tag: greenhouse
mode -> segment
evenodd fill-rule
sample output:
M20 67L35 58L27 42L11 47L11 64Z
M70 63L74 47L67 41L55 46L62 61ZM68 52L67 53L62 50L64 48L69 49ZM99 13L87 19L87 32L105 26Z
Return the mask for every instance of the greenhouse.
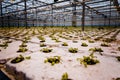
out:
M0 0L0 80L120 80L120 0Z

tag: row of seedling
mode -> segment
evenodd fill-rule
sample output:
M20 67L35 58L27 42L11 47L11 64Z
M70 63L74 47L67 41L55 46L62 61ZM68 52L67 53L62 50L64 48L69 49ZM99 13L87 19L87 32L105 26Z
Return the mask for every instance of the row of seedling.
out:
M26 44L30 38L26 37L25 37L23 41L22 42L22 43L19 47L18 51L16 52L25 52L29 50L26 48L27 46L27 44Z

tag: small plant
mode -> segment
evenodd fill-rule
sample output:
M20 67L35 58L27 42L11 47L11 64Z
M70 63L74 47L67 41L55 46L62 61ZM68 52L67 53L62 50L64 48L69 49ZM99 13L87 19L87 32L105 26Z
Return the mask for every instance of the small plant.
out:
M69 50L68 51L72 53L77 53L78 52L78 48L69 48Z
M45 38L41 36L38 36L38 38L40 41L41 42L45 42Z
M88 40L89 43L94 43L94 40Z
M120 56L118 56L116 57L119 62L120 60Z
M101 55L102 55L101 51L102 52L104 51L100 48L95 48L97 47L93 48L90 48L89 51L95 52L99 52L100 54Z
M115 38L107 38L103 39L104 42L108 42L109 43L116 40Z
M0 47L4 47L5 50L8 46L8 43L7 42L3 42L3 44L0 44Z
M61 42L57 37L55 41L56 42Z
M50 37L52 38L51 39L56 41L54 42L62 42L59 40L60 39L53 36Z
M26 43L28 43L28 41L29 40L25 39L21 42Z
M27 56L29 57L25 57L25 59L30 60L31 58L31 56Z
M32 34L35 35L36 35L35 31L33 31Z
M42 44L41 42L40 47L45 47L47 45L43 43Z
M104 51L100 48L95 48L97 47L93 48L90 48L89 51L98 52L102 52Z
M54 57L50 57L45 60L44 59L44 63L48 63L47 62L51 63L52 67L55 63L56 64L60 63L60 56L52 56Z
M41 51L45 53L49 53L52 52L53 49L45 48L41 49Z
M82 43L81 46L85 47L89 46L85 43Z
M12 40L7 40L6 43L12 43Z
M98 41L104 37L100 36L98 37L97 37L93 40Z
M67 46L69 45L65 42L63 42L62 46Z
M95 59L95 57L92 52L89 56L83 56L83 58L77 58L78 62L79 60L81 65L82 63L86 68L87 66L88 65L94 65L100 62L98 61L100 60Z
M22 43L19 47L27 47L26 43Z
M56 40L56 37L52 36L51 37L52 40Z
M86 40L87 38L86 37L82 37L81 40Z
M28 51L28 49L24 47L20 47L18 51L16 52L24 52Z
M18 63L24 60L24 57L21 55L17 56L19 57L14 58L11 62L11 63L15 63L13 64Z
M107 43L101 43L101 46L107 47L111 46Z
M69 80L68 77L68 73L67 72L62 75L62 79L60 80Z
M29 37L31 36L27 36L23 39L28 40L32 39Z

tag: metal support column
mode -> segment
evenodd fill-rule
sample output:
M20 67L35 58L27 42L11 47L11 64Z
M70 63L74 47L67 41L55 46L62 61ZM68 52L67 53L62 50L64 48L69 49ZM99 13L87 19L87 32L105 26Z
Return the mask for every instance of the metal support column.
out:
M111 0L110 1L110 7L109 18L109 28L111 25Z
M38 19L37 8L35 9L36 11L36 28L38 25Z
M24 0L24 4L25 10L24 8L25 20L25 27L28 28L27 25L27 5L26 0Z
M73 0L72 7L73 7L73 11L72 22L72 26L75 27L76 27L77 22L76 17L76 0Z
M84 0L83 0L82 5L82 31L84 31L85 19L85 4Z
M3 26L3 18L2 13L3 15L2 10L2 1L0 1L0 10L1 14L0 12L1 19L0 17L1 25L2 28Z
M53 5L51 5L52 11L51 12L52 16L52 20L50 21L52 21L52 25L51 25L53 28L54 24L53 26L54 21L53 10Z
M7 18L8 24L7 22L9 29L10 27L10 16L9 15L7 16L8 20Z
M93 27L93 13L91 9L91 27Z
M19 17L17 17L18 25L18 29L19 27Z
M36 19L33 19L32 24L33 22L33 28L34 26L34 20Z

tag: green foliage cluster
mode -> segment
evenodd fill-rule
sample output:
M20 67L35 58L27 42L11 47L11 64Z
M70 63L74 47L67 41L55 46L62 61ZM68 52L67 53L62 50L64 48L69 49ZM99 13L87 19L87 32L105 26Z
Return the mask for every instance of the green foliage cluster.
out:
M32 39L29 37L31 36L27 36L23 39L28 40Z
M81 46L85 47L89 46L85 43L82 43Z
M53 36L51 36L52 40L55 40L55 42L62 42L59 40L60 39Z
M26 43L23 42L19 47L27 47Z
M41 42L40 47L46 47L46 44L42 43Z
M42 36L38 36L38 39L42 41L39 42L45 42L45 38Z
M87 40L87 38L86 37L82 37L81 40Z
M109 43L116 40L115 38L107 38L103 39L104 42L108 42Z
M64 42L63 41L62 46L68 46L68 43Z
M12 40L7 40L6 43L12 43Z
M21 55L19 55L19 56L15 58L12 60L11 59L11 63L15 63L13 64L18 63L24 60L24 57Z
M102 52L104 51L100 48L95 48L97 47L93 48L90 48L89 51L98 52Z
M21 55L19 55L19 56L11 60L11 63L15 64L23 61L26 59L29 60L31 59L31 56L24 57Z
M72 53L77 53L78 52L78 48L72 48L72 47L67 50Z
M61 80L69 80L68 77L68 73L67 72L63 74Z
M86 68L87 66L88 65L94 65L100 62L98 61L100 60L95 59L95 57L93 53L92 53L88 56L83 56L83 58L77 58L78 62L79 60L81 65L82 63Z
M96 38L93 40L98 41L104 37L100 36Z
M31 56L27 56L26 58L25 56L25 59L30 60L31 58Z
M94 43L94 40L88 40L89 43Z
M33 30L32 35L36 35L35 30Z
M19 50L16 52L24 52L28 51L28 49L24 47L19 47Z
M28 39L24 38L22 42L24 43L28 43Z
M47 62L51 63L52 66L55 64L61 63L60 62L61 57L59 56L52 56L54 57L50 57L45 60L44 59L44 63L48 63Z
M6 42L2 42L4 43L0 44L0 47L4 47L5 50L8 46L8 43Z
M109 44L104 42L105 43L101 43L101 46L107 47L111 46Z
M45 48L44 48L40 50L43 52L46 53L52 52L53 49Z

